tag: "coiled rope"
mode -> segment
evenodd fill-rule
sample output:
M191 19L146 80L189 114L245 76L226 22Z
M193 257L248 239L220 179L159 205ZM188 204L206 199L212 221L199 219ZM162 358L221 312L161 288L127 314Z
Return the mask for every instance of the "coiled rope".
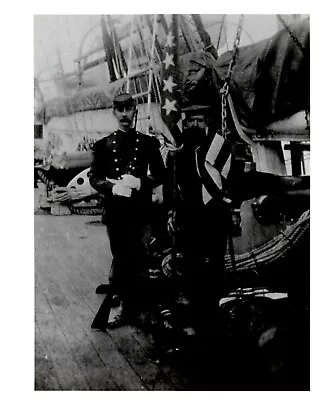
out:
M103 213L103 209L98 207L76 207L72 205L69 207L72 213L72 214L83 215L102 215Z
M251 251L239 255L235 254L236 263L236 267L239 271L251 269L257 270L264 265L266 266L277 261L283 257L285 257L289 250L297 244L303 236L309 230L310 224L310 210L306 210L296 222L288 227L278 235L269 241ZM228 254L225 258L225 266L228 271L232 270L231 258Z

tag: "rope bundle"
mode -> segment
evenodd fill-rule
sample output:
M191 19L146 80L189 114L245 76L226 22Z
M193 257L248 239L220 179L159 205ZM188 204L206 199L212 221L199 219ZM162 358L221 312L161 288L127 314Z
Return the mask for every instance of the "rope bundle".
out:
M297 244L310 227L310 210L307 210L295 223L289 226L277 236L250 252L244 253L239 255L235 255L236 263L236 268L240 271L250 269L256 269L261 266L273 263L285 256L291 248ZM231 271L232 269L232 264L230 256L226 254L225 261L226 270Z

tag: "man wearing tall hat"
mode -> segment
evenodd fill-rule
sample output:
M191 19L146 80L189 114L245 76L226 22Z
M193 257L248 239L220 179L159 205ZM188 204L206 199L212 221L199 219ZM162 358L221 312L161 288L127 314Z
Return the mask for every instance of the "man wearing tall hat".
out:
M140 274L147 266L145 232L150 218L153 188L163 183L165 170L157 139L136 131L133 125L137 110L135 101L130 94L125 93L116 96L113 102L113 113L118 122L118 130L95 143L93 150L94 156L89 175L89 180L92 187L105 196L105 221L113 257L112 270L110 277L110 286L117 303L116 312L110 316L108 326L113 327L125 322L126 313L135 298L139 289L138 285ZM103 284L98 290L105 291Z
M182 110L185 116L183 123L183 144L181 150L172 155L175 157L176 183L177 188L176 219L177 244L179 251L183 253L184 267L184 290L191 301L192 315L198 324L210 329L215 320L216 309L218 310L219 301L223 294L224 259L226 248L229 223L229 209L227 204L220 198L213 197L206 205L203 198L203 183L198 166L198 153L201 157L206 154L213 139L216 128L215 121L211 120L211 107L204 105L195 104ZM175 227L170 216L169 223L170 230Z

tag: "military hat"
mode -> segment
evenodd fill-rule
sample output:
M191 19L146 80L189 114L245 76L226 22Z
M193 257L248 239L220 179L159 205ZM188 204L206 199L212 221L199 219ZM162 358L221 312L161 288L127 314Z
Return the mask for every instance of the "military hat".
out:
M122 107L129 107L134 106L136 105L136 101L133 98L129 93L121 93L116 96L113 101L113 108Z
M201 113L203 114L209 112L211 108L211 106L205 105L199 105L195 104L181 109L181 113L182 112L186 114L192 114Z

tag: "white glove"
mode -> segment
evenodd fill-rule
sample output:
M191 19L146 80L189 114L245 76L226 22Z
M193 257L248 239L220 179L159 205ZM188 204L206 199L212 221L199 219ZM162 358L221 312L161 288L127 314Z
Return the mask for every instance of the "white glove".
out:
M133 189L140 190L141 185L141 181L140 179L133 176L134 175L124 174L126 175L122 175L122 182L126 188L127 187Z
M132 193L132 189L129 187L125 187L122 181L120 181L113 186L112 191L113 195L123 196L124 197L131 197Z

